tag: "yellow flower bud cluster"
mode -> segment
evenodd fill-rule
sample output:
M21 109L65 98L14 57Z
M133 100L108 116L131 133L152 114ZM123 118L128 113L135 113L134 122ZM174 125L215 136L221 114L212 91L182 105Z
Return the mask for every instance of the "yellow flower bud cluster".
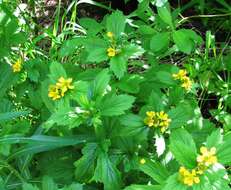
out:
M107 55L110 57L114 57L116 54L116 49L115 49L111 47L110 46L107 50Z
M116 43L114 37L114 33L109 31L109 32L106 33L107 37L109 38L111 42L111 46L107 49L107 53L108 57L112 58L112 57L116 56L117 53L116 48Z
M147 162L146 161L143 157L141 160L140 158L140 164L143 165Z
M22 59L20 58L13 64L12 65L13 72L20 72L22 69Z
M205 147L201 147L200 149L201 155L198 155L197 157L198 167L201 168L205 169L205 170L209 167L217 163L216 150L216 149L217 148L213 147L210 149L209 149Z
M50 85L49 87L49 91L48 96L54 100L60 99L60 98L64 96L66 92L70 89L74 89L74 87L75 86L71 85L72 81L72 78L65 79L64 77L60 77L58 80L58 82L54 85Z
M199 178L197 173L195 169L191 170L191 171L187 169L184 167L180 167L179 171L180 179L181 180L183 184L190 186L194 185L192 184L196 184L200 183L200 178Z
M144 122L147 126L156 128L159 127L160 127L160 129L162 133L166 131L167 127L168 128L171 121L171 119L169 119L168 114L167 114L163 111L157 112L151 111L147 111L146 114L146 119L145 117Z
M182 84L181 83L181 87L185 88L187 90L185 91L190 91L192 87L192 82L188 76L187 77L187 73L186 70L180 70L177 74L173 74L172 77L176 80L180 80Z
M199 175L201 175L211 166L217 163L217 158L215 154L216 154L216 149L217 148L213 147L210 149L209 149L205 147L201 147L200 150L201 154L197 156L197 166L195 169L189 170L184 167L180 167L179 171L180 181L182 181L182 183L186 185L191 186L194 184L196 184L200 183L200 180Z

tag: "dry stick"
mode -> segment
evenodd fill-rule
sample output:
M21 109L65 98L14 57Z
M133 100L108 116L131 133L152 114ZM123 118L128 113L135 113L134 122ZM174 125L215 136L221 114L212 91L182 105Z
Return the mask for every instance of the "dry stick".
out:
M182 17L184 16L180 15L183 19L178 22L178 24L182 24L181 23L193 18L209 18L218 17L222 17L231 16L231 13L225 13L227 14L222 14L208 15L195 15L187 17Z

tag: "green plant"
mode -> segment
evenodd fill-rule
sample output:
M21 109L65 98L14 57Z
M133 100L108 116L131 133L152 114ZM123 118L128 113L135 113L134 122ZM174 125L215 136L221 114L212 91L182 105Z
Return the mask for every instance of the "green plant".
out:
M94 190L98 189L113 190L192 190L230 190L229 183L231 158L230 115L231 102L230 95L230 46L226 40L220 51L212 33L208 30L205 37L191 29L186 28L179 16L190 4L180 10L173 9L167 1L140 0L137 10L126 16L119 10L112 11L100 21L89 18L78 18L77 10L80 3L89 3L111 11L111 8L93 1L72 1L67 9L63 9L59 0L50 28L43 29L30 15L30 11L20 12L26 22L20 23L18 18L13 14L16 3L0 2L0 98L0 189L45 190ZM33 15L36 15L36 1L27 1L28 5L34 10ZM216 95L216 103L209 108L211 95ZM41 36L34 32L32 24L41 31ZM226 3L221 3L227 8Z

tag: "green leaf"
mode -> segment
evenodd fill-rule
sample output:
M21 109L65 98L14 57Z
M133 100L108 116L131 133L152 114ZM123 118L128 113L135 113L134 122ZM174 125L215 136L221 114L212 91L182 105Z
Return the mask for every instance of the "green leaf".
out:
M82 152L83 156L77 161L74 163L75 167L76 167L75 172L76 179L80 182L86 183L93 177L95 168L95 162L96 156L97 144L93 143L89 143L83 148Z
M169 9L167 8L169 7L163 6L161 7L157 7L158 14L163 21L171 27L171 29L174 29L174 25L173 25L171 13Z
M19 117L28 115L29 113L29 111L14 111L16 112L12 112L0 113L0 122L11 121L11 120Z
M120 55L116 55L115 57L111 58L110 62L109 65L110 63L110 68L116 76L116 77L120 78L119 79L123 77L125 72L127 71L127 63L125 59Z
M69 56L73 54L74 54L77 49L81 44L82 46L82 42L83 38L81 37L77 37L79 38L75 38L67 40L63 43L59 51L60 58L61 57Z
M39 188L28 183L24 183L22 189L25 190L39 190Z
M140 46L135 44L130 43L130 44L124 46L121 51L122 51L122 54L127 58L125 59L132 58L137 58L143 54L144 53L144 49Z
M122 136L132 136L140 134L147 130L147 129L144 125L142 118L140 116L133 114L128 114L121 116L120 119L121 124L125 126L121 128L120 135Z
M88 54L87 56L87 60L85 61L99 63L108 59L107 52L107 50L109 47L111 45L104 40L99 38L87 38L89 39L85 40L84 45Z
M169 35L169 33L167 32L163 32L165 33L160 33L156 34L151 38L150 43L150 48L153 52L157 52L162 50L168 48L170 40Z
M179 29L181 30L174 31L173 34L173 39L179 50L185 53L189 54L195 48L196 44L201 44L203 40L202 39L199 35L197 35L194 31L185 29Z
M114 95L110 96L108 95L107 97L106 95L99 106L100 112L101 110L101 115L106 116L110 116L121 115L125 113L125 111L132 107L132 105L135 100L136 99L132 96L126 95L117 95L119 96Z
M52 82L55 83L56 83L59 78L62 77L66 78L67 77L66 72L61 63L55 61L51 63L49 68L50 70L50 75L49 75Z
M216 147L221 144L222 144L223 140L223 136L221 134L220 130L218 129L214 131L213 131L211 135L207 137L206 143L206 147L210 148L215 147Z
M103 95L105 91L107 86L108 86L110 80L110 76L108 72L109 72L108 69L105 69L103 70L96 76L94 81L93 82L93 91L94 97L101 96Z
M123 190L162 190L162 187L158 185L132 185L127 187Z
M179 163L184 166L191 169L195 167L196 167L197 163L196 164L197 151L196 146L192 137L185 129L178 129L173 131L170 137L170 145L169 147L174 156Z
M179 179L178 173L177 173L173 175L172 175L167 179L166 184L163 189L164 190L187 190L188 188L188 187L180 182Z
M96 19L86 18L81 18L80 20L79 18L80 25L86 29L87 30L87 34L92 36L97 34L98 33L103 29L102 25L95 20Z
M116 38L120 37L120 35L124 32L126 24L126 18L121 11L118 10L116 11L109 16L107 17L106 24L107 32L112 32L115 36Z
M181 127L186 124L189 120L193 118L194 114L193 109L191 104L190 106L190 102L183 102L176 107L172 109L168 112L168 114L171 120L170 127L171 128L177 128Z
M54 181L53 180L53 179L47 176L44 176L42 180L42 190L58 190L58 188Z
M119 170L116 167L111 161L108 156L107 153L103 152L101 152L98 157L97 162L97 167L96 167L93 179L96 181L102 182L104 185L104 189L111 190L115 190L120 189L121 183L121 179Z
M175 81L174 81L171 73L166 71L160 71L156 73L156 76L158 80L162 83L169 85L175 85Z
M155 161L155 162L148 159L144 159L146 160L145 164L139 164L139 169L151 177L153 177L151 178L160 184L163 184L166 180L167 177L168 179L169 174L167 169L161 164Z
M31 137L21 137L13 135L10 135L0 138L0 143L7 143L11 144L20 143L27 143L27 145L23 146L16 150L14 152L9 158L13 158L24 155L33 154L46 151L51 150L58 148L63 147L80 144L84 143L93 138L91 137L82 135L70 137L57 137L41 135L35 135Z
M142 76L136 75L127 75L123 77L118 83L118 87L122 90L129 93L133 93L135 94L139 92L140 88L140 83L144 81L145 80Z
M224 140L222 144L218 147L217 152L218 162L223 164L226 165L230 165L231 163L231 147L230 149L231 145L231 133L228 134L224 136Z
M188 54L191 53L191 52L193 48L193 43L188 37L184 31L178 30L179 31L174 31L173 35L173 39L179 50L183 52Z

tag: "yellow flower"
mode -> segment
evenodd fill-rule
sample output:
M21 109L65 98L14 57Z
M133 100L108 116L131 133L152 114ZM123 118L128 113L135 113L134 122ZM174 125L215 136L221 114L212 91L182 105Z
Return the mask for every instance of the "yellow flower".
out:
M187 77L185 77L181 86L187 90L188 91L190 91L192 87L192 81Z
M116 54L116 50L113 48L109 47L107 50L107 55L110 57L114 57Z
M189 77L186 76L187 74L186 70L180 70L177 74L173 74L172 77L176 80L180 80L182 82L181 87L185 88L186 91L190 91L192 87L192 82Z
M176 74L174 74L172 75L175 80L183 80L183 78L185 78L187 74L186 70L181 70L183 69L179 70L180 71Z
M183 184L190 186L194 185L192 184L196 184L200 183L200 179L197 175L197 173L195 169L194 168L191 172L184 167L180 167L179 171L180 179L181 180Z
M59 90L56 85L50 85L49 87L49 91L48 96L54 100L56 100L60 98L61 98L59 91Z
M159 121L159 125L161 128L161 132L165 132L165 131L168 127L171 121L171 119L169 119L168 114L164 113L164 111L160 111L162 112L157 113L157 117Z
M142 165L146 163L146 160L144 158L140 160L140 164L142 164Z
M107 37L112 38L114 37L114 34L111 32L107 32Z
M217 163L217 158L215 154L216 154L216 149L217 148L213 147L209 150L205 147L201 147L200 149L201 155L197 156L197 161L199 166L204 167L202 166L207 167L208 167Z
M68 89L74 89L74 86L71 85L72 81L72 78L65 79L64 77L60 77L58 80L58 83L57 81L56 85L61 91L61 96L63 97L65 93Z
M70 89L74 89L74 87L75 86L71 85L72 81L72 78L65 79L64 77L60 77L58 80L58 82L54 85L50 85L49 90L48 96L54 100L59 99L64 96L66 92Z
M164 113L164 111L158 112L151 111L147 111L146 114L146 118L145 116L144 122L147 126L152 127L156 127L154 128L160 127L160 129L162 133L165 132L169 125L171 121L172 120L168 118L168 114Z
M22 68L22 61L23 60L19 59L12 65L13 72L20 72Z

